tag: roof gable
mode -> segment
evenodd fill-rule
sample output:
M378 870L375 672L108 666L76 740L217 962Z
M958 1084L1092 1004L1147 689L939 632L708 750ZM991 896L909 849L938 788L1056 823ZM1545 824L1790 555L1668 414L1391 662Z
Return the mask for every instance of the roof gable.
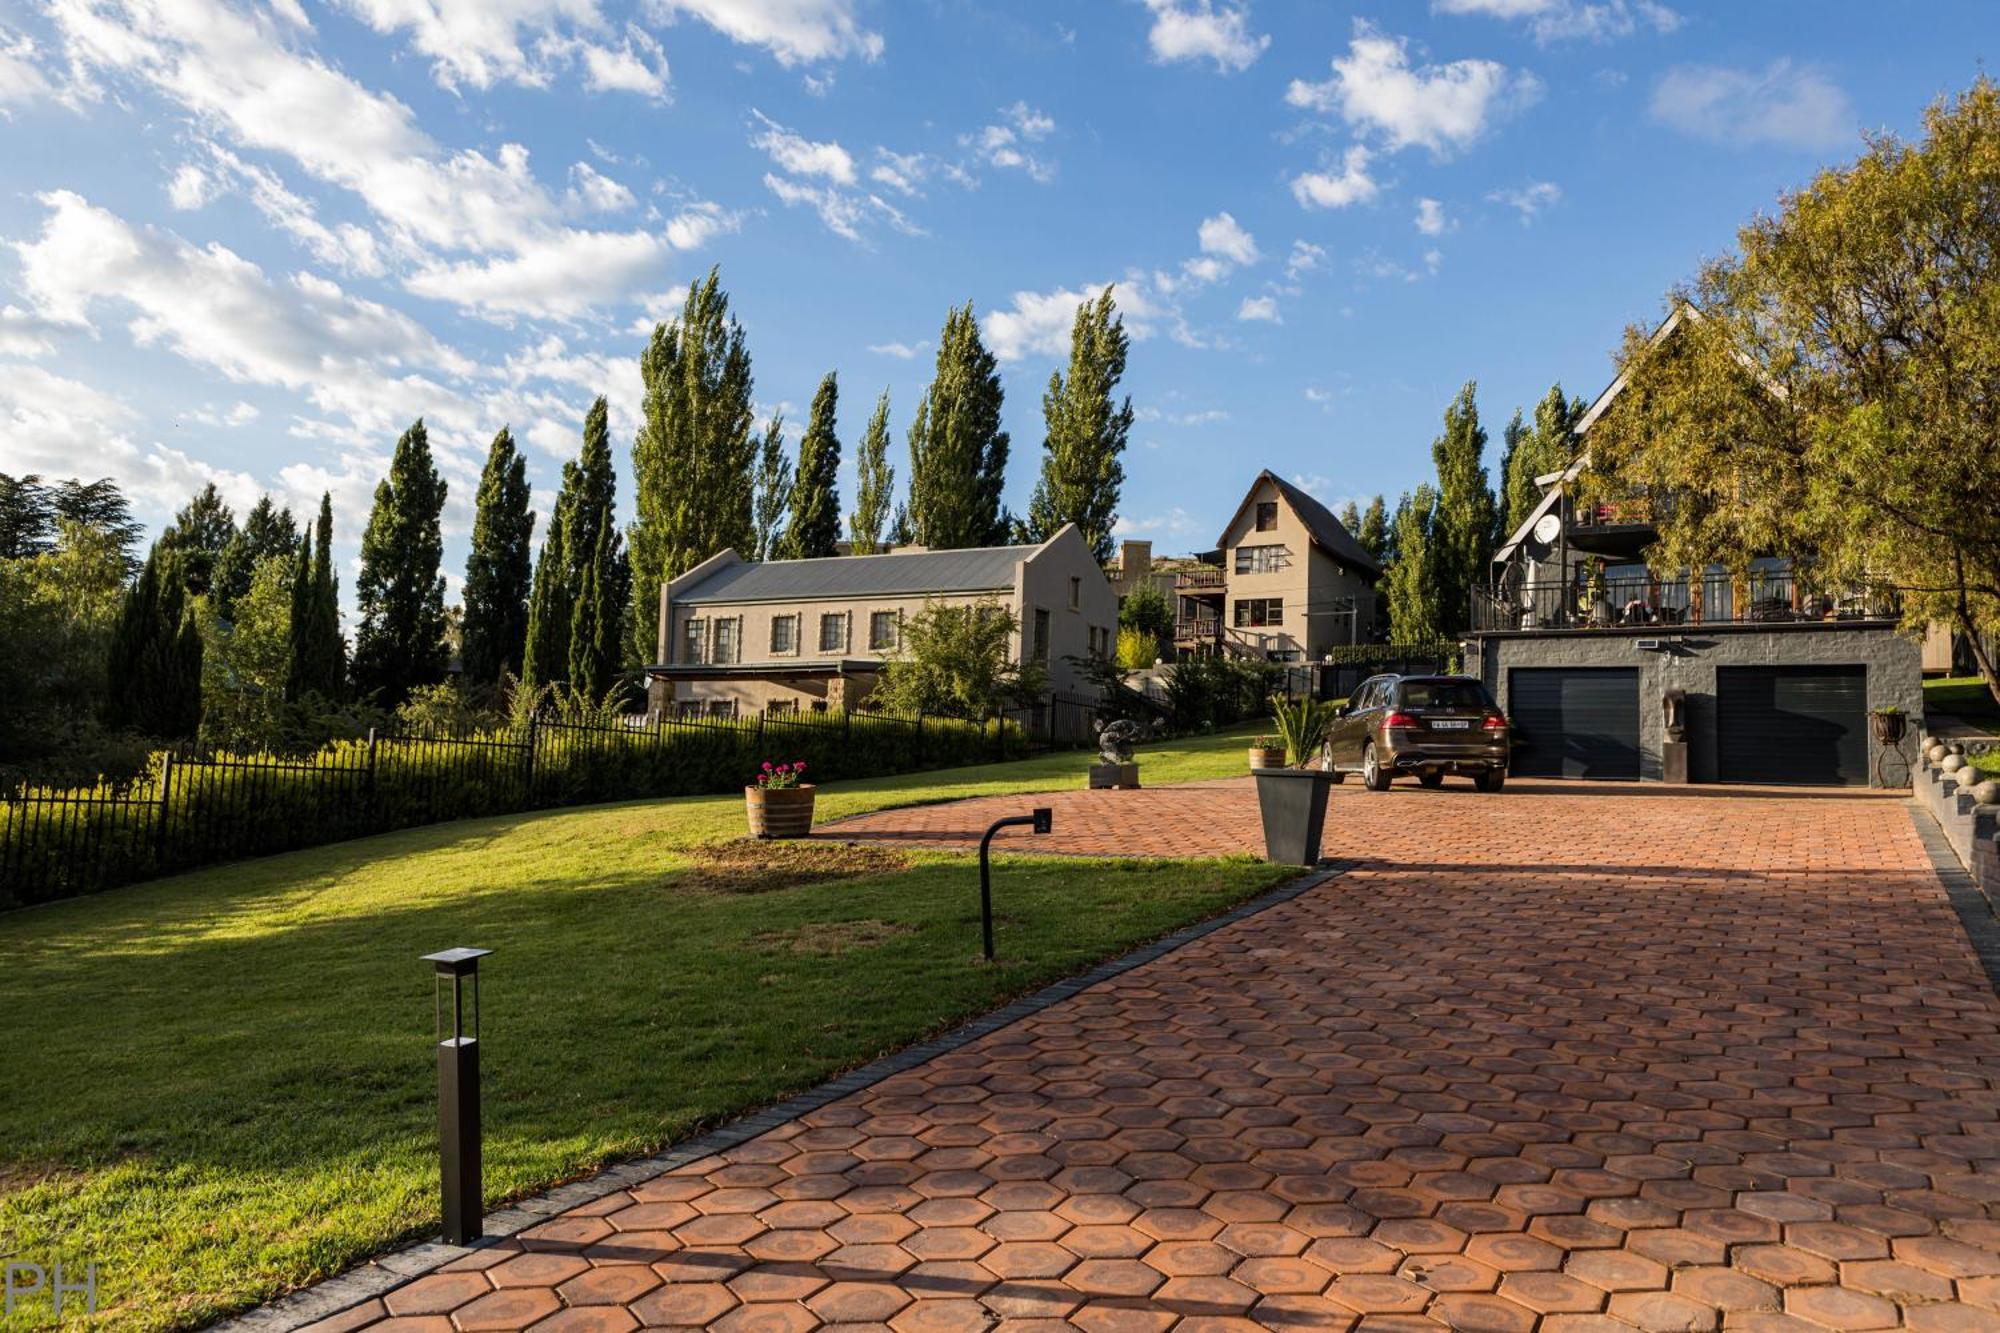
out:
M1326 506L1301 488L1283 479L1269 469L1263 469L1246 492L1244 498L1226 525L1217 543L1218 547L1227 547L1230 533L1241 519L1260 485L1268 479L1306 528L1313 542L1338 561L1379 575L1382 571L1381 563L1367 552Z

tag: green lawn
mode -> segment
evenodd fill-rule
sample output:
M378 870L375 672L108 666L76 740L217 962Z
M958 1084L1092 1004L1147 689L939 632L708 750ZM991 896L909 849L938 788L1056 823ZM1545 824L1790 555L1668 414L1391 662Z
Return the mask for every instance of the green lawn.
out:
M1996 704L1983 680L1979 676L1929 679L1923 684L1926 711L1950 715L1970 724L2000 731L2000 704Z
M11 1035L0 1105L0 1259L98 1265L104 1325L141 1330L192 1326L339 1270L436 1225L431 977L417 955L460 943L490 947L484 1020L489 1203L537 1190L778 1098L1238 901L1292 873L1250 860L1158 863L1009 858L997 878L1000 965L978 964L977 890L965 856L814 849L777 874L709 850L744 831L741 799L732 797L642 802L423 828L220 868L0 917L0 1002ZM1089 755L1066 756L852 784L821 794L824 818L929 799L1080 786ZM1149 784L1240 774L1248 730L1143 751ZM6 1329L45 1322L48 1305L24 1302Z

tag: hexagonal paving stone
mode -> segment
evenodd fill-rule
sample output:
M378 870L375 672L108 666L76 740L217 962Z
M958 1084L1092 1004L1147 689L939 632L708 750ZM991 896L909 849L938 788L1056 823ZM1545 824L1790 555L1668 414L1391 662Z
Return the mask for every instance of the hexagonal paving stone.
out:
M543 1288L521 1288L491 1292L456 1310L453 1319L461 1333L507 1333L524 1328L558 1310L561 1302L553 1290Z

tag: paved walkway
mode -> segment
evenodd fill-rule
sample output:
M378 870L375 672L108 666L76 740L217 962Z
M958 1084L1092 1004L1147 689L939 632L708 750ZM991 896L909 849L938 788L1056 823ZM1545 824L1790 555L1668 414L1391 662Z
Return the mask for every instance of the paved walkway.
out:
M1360 863L1328 884L738 1147L565 1215L325 1326L408 1330L710 1328L721 1330L1238 1329L1475 1330L2000 1330L2000 1008L1924 855L1903 801L1868 796L1520 788L1492 797L1457 791L1335 792L1329 852ZM1054 797L1060 849L1154 847L1156 834L1242 848L1245 795L1230 788ZM946 806L867 821L877 835L972 829L986 811Z

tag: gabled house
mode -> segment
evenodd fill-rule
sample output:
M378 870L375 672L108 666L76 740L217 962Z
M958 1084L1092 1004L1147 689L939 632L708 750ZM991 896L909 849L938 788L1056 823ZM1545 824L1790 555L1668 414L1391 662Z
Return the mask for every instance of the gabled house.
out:
M853 710L876 685L884 660L901 650L903 622L929 604L996 605L1014 618L1013 657L1045 664L1055 694L1082 694L1086 686L1071 658L1113 654L1118 620L1116 597L1077 527L1069 525L1041 544L935 551L907 546L885 554L750 562L728 548L661 587L656 662L648 667L650 708L657 713L731 716L758 711Z
M1320 501L1267 469L1259 473L1218 540L1218 549L1176 576L1179 612L1175 644L1184 651L1212 651L1279 662L1302 663L1320 660L1332 647L1369 643L1376 616L1376 583L1382 567Z
M1819 585L1789 552L1746 551L1741 574L1722 566L1656 573L1646 561L1657 534L1649 500L1592 507L1577 500L1578 484L1591 466L1589 432L1618 402L1628 383L1623 374L1600 394L1574 427L1574 456L1564 469L1536 479L1544 491L1539 504L1495 552L1490 587L1474 593L1465 670L1480 675L1514 722L1516 775L1721 782L1903 785L1908 755L1886 760L1871 740L1867 713L1888 705L1922 716L1920 649L1897 631L1897 607L1880 593ZM1685 701L1685 750L1667 747L1665 699L1676 690ZM1651 336L1657 346L1700 313L1683 304Z

